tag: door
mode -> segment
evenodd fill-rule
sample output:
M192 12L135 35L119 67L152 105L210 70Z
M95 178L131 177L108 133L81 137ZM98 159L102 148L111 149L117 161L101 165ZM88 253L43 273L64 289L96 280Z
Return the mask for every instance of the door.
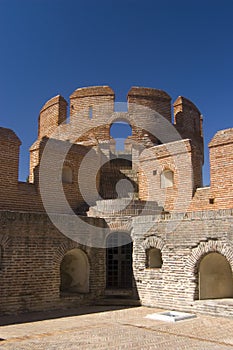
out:
M109 289L127 289L132 288L132 242L130 236L126 233L118 232L114 232L108 236L107 242L106 259L106 274L107 272L106 281L106 287Z

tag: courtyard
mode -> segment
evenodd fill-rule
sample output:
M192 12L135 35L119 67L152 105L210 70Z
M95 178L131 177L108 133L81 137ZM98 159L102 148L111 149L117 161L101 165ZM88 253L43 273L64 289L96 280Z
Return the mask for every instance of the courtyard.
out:
M224 317L216 317L208 315L198 314L196 318L175 322L167 322L154 320L145 318L148 314L165 311L160 309L144 307L137 307L131 308L121 307L89 306L87 307L81 307L75 310L32 313L17 316L4 316L0 318L0 349L7 350L51 350L104 349L135 349L139 350L156 349L219 349L233 349L233 319Z

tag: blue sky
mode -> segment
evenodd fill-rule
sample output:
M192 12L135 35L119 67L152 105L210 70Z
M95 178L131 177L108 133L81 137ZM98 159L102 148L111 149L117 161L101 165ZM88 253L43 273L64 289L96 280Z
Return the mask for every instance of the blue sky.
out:
M12 128L21 139L20 179L25 180L28 174L28 149L37 137L37 120L40 109L48 99L58 94L62 95L67 99L76 88L91 85L110 85L115 91L117 101L125 101L127 93L131 86L143 86L163 89L171 95L174 101L180 94L192 100L198 107L204 116L205 152L204 183L208 184L208 153L207 145L217 130L232 127L233 73L233 0L216 1L212 0L143 1L131 0L104 1L52 0L0 0L0 96L1 100L0 119L0 126Z

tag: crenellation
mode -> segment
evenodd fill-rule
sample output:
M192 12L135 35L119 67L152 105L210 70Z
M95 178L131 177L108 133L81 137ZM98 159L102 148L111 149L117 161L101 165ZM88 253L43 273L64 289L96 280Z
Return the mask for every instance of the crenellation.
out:
M67 102L61 95L57 95L49 100L45 104L41 109L38 121L38 138L42 140L42 137L47 137L51 136L54 131L55 131L57 127L65 121L67 117Z
M38 128L38 138L30 148L30 171L29 182L18 181L19 150L21 142L12 130L0 127L0 314L70 308L76 306L107 302L126 295L127 300L150 306L233 316L232 303L226 301L233 298L233 283L232 279L233 257L233 128L217 132L209 144L211 182L209 187L202 187L203 143L202 117L198 108L189 100L180 95L174 104L174 124L172 124L171 97L162 90L133 86L128 93L128 112L115 112L115 94L109 86L96 86L76 89L70 96L70 121L67 121L67 101L59 94L45 103L40 112ZM127 122L132 128L132 135L126 138L124 151L117 151L116 142L110 135L111 125L117 121ZM60 223L67 219L69 229L75 218L79 218L89 226L84 232L79 224L68 238L48 217L51 213ZM77 233L88 237L90 226L96 230L87 243L75 241ZM50 151L47 163L43 163L45 151L50 144L54 146ZM67 208L59 199L59 185L67 203ZM158 134L154 135L152 130L146 130L147 125L155 126ZM104 243L103 247L94 246L100 237ZM46 204L42 193L49 194ZM220 307L218 301L226 303L227 307ZM86 127L85 132L80 135L80 127ZM139 117L146 123L137 125ZM111 250L111 243L118 241L117 245ZM64 158L60 158L65 149Z

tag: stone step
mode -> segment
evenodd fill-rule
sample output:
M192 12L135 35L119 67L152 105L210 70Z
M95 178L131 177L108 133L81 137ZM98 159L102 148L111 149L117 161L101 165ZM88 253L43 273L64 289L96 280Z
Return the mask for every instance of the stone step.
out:
M219 314L217 315L222 315L226 316L233 317L233 300L225 298L226 299L219 299L199 300L194 302L195 310L199 312L202 312L214 315Z
M97 216L101 217L112 216L124 216L124 215L128 216L149 215L160 215L163 208L158 206L157 202L149 202L141 201L136 199L130 200L130 198L122 198L120 199L109 199L96 201L96 205L89 208L87 215L90 216Z

